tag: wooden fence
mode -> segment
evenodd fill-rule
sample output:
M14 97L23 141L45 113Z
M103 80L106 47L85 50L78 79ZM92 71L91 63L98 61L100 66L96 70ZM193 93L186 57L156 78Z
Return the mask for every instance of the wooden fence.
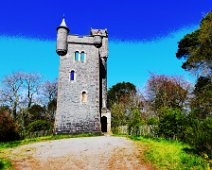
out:
M143 126L135 127L121 126L114 128L113 129L113 133L123 134L136 135L149 136L153 137L157 137L157 126L153 125L141 125Z
M21 133L21 135L20 133L21 137L26 138L33 138L37 137L46 136L53 135L53 134L52 130L43 130L39 131L25 133Z

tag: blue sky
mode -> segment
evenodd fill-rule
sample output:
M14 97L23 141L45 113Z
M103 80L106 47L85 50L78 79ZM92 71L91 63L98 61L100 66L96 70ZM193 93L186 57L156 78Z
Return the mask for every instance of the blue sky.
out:
M60 23L63 15L65 13L67 23L70 29L72 34L89 34L90 28L107 28L109 33L109 48L108 71L108 83L109 87L120 81L129 81L141 88L145 84L150 72L172 75L183 75L185 79L192 81L194 78L188 73L181 69L182 61L177 60L175 56L177 48L177 42L186 34L191 32L197 28L202 17L208 13L211 9L212 4L211 0L187 0L186 2L181 0L160 0L139 1L133 0L120 0L114 1L110 0L104 1L72 1L66 0L44 1L38 0L33 2L20 0L18 1L9 1L1 2L0 11L0 19L1 23L0 30L0 79L6 75L14 71L18 71L37 72L43 75L44 79L54 80L58 75L59 57L55 54L56 28Z

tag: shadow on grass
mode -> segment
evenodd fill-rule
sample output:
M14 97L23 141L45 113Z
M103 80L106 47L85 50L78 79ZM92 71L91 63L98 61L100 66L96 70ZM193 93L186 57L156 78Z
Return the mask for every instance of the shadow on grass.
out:
M0 160L0 169L3 169L4 166L2 162Z
M189 154L191 154L200 155L198 151L194 148L183 148L183 151Z

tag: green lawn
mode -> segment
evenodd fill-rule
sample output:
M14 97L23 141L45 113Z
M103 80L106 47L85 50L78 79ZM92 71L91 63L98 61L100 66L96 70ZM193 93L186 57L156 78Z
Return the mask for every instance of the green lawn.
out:
M138 141L139 146L141 146L143 153L141 153L141 158L146 162L150 162L153 166L154 167L161 170L165 169L174 170L178 170L182 169L187 170L210 170L208 161L202 158L202 157L191 152L193 150L190 146L180 142L171 140L159 139L154 139L141 137L135 137L129 136L130 139Z

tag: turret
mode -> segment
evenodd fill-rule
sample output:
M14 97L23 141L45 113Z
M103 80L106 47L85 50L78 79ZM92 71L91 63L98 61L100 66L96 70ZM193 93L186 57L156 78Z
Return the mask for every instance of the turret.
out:
M67 37L69 32L69 28L67 26L65 22L65 18L63 18L61 23L60 26L57 27L57 47L56 51L58 55L63 56L67 54Z
M107 34L107 30L105 29L106 30L96 29L91 29L91 34L94 38L94 45L99 48L100 47L102 46L102 41L103 37L107 37L108 35Z

